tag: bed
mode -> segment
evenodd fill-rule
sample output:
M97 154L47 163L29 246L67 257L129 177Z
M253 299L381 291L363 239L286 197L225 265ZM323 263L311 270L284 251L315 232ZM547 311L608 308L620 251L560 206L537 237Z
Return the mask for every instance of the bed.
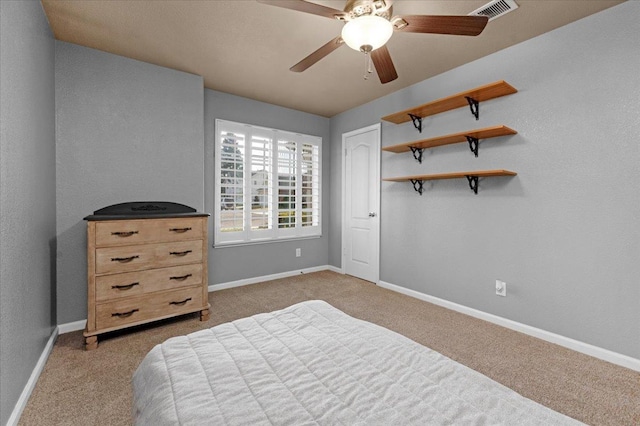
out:
M255 315L184 336L172 338L152 349L143 360L133 376L135 424L146 425L384 425L577 425L581 423L521 396L487 377L401 335L374 324L353 318L323 301L316 300L300 303L279 311Z

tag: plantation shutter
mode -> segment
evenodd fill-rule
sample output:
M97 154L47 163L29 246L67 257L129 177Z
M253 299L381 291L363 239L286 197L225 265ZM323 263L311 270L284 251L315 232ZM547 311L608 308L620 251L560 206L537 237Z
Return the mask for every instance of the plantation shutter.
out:
M216 120L215 202L214 227L216 245L237 244L316 236L321 235L321 138L316 137L220 120Z

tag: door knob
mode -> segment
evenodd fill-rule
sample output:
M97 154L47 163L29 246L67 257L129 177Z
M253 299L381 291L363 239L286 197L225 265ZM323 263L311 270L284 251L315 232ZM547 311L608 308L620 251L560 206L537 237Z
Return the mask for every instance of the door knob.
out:
M376 217L376 213L372 212L371 211L368 215L370 216L368 217Z

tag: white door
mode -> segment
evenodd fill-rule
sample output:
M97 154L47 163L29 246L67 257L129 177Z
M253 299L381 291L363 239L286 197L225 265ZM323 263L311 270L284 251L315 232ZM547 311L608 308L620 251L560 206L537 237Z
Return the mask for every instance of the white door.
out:
M343 210L343 268L345 273L376 283L379 279L379 242L380 172L380 123L368 127L343 134L344 173Z

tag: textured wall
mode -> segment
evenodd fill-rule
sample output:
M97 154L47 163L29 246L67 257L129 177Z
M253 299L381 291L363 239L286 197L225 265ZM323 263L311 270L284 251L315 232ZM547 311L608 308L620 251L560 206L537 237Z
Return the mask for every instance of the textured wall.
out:
M0 254L0 425L6 423L53 330L55 323L54 300L55 280L55 144L54 63L54 41L40 3L31 1L0 1Z
M204 210L204 169L203 82L201 77L62 42L56 42L56 103L57 219L58 251L57 255L58 289L57 295L59 324L86 319L86 224L83 217L104 206L129 201L171 201L186 204L200 211Z
M430 79L332 118L331 229L330 264L340 266L340 217L341 181L339 141L342 133L377 122L384 115L503 78L519 90L517 94L481 103L479 122L464 108L426 118L421 136L412 126L383 123L382 146L504 123L519 132L517 136L481 141L479 159L473 156L465 143L427 150L420 165L409 154L382 153L382 177L464 170L506 168L519 172L515 178L489 178L481 180L478 196L471 192L465 179L426 183L423 197L417 194L409 183L381 183L381 276L382 280L640 359L640 261L640 197L635 180L639 177L640 93L639 2L628 2ZM495 297L494 285L496 278L508 282L507 298Z
M328 264L328 240L329 198L328 194L330 165L329 159L330 145L329 119L310 114L207 89L205 93L205 145L206 149L205 164L205 189L206 211L213 213L214 175L213 161L215 138L214 124L216 119L222 119L261 126L319 136L323 138L322 157L323 166L322 199L323 214L322 218L323 236L319 238L233 247L211 248L209 252L209 284L215 284L285 272ZM213 243L213 216L210 220L209 242ZM302 256L295 258L295 248L301 248Z

